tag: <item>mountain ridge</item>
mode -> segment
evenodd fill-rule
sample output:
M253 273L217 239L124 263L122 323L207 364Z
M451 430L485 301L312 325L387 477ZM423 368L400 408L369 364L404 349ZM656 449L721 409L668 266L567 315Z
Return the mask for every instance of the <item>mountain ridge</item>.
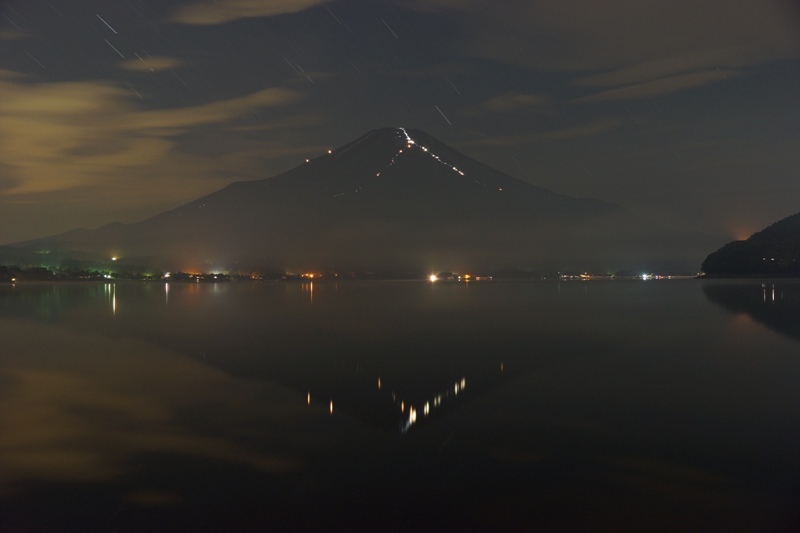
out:
M522 266L562 268L630 268L657 264L668 248L679 245L680 238L609 202L567 197L493 169L461 153L420 130L399 127L374 129L354 140L276 176L250 181L241 181L140 222L129 224L112 223L94 230L76 230L12 245L19 249L45 249L59 257L133 257L169 268L228 267L235 265L268 265L286 268L440 268L444 270Z

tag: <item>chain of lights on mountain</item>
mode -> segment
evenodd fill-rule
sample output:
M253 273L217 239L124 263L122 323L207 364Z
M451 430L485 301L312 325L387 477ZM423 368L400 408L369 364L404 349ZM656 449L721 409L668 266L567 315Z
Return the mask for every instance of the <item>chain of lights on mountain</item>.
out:
M432 152L426 147L417 143L411 137L408 133L405 128L399 126L398 131L401 132L407 143L406 148L411 149L417 147L441 164L449 168L462 176L466 176L464 172L453 165L443 160L437 155ZM397 158L403 153L403 149L400 149L391 159L386 168L393 166L397 162ZM382 172L377 172L376 176L380 176Z
M427 147L416 142L410 135L404 127L397 127L398 136L405 139L406 143L406 149L418 148L428 155L437 162L443 165L461 176L466 176L465 172L454 165L449 163L434 153ZM384 169L384 171L390 167L396 164L399 157L405 150L399 149L390 160ZM364 189L361 185L352 191L352 193L357 193ZM340 197L348 193L341 192L333 195L335 197ZM474 182L479 185L486 185L474 178ZM377 171L376 177L380 177L383 171ZM333 150L328 150L328 154L332 154ZM306 163L311 162L307 158ZM501 191L504 189L500 188L497 190Z

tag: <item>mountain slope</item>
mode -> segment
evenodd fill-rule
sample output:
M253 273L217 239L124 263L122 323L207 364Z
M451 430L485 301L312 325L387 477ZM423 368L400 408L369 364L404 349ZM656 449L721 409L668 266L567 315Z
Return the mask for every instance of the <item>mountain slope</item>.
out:
M234 183L217 192L136 224L113 224L94 230L80 230L16 245L24 249L45 249L65 257L133 257L167 268L196 268L268 265L285 268L409 269L413 270L493 268L507 265L561 268L632 268L666 264L680 245L680 237L653 226L617 206L599 201L566 197L512 177L477 162L420 131L402 128L383 128L369 132L350 143L277 176L261 180Z
M730 242L708 256L702 264L702 269L708 276L729 277L741 276L746 277L763 276L796 277L800 276L800 212L781 220L754 234L746 240Z

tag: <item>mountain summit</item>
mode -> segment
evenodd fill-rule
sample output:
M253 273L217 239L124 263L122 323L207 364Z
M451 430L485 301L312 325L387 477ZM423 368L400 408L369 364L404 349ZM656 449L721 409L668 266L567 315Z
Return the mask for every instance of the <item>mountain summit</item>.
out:
M505 174L472 159L419 130L399 127L373 130L355 140L275 177L234 183L221 190L144 221L132 224L111 224L95 230L78 230L16 245L16 249L41 250L59 257L107 258L114 255L171 269L271 266L287 269L410 269L487 269L509 266L544 268L600 268L607 269L651 267L674 263L668 243L678 244L677 237L646 222L617 206L597 200L569 198Z

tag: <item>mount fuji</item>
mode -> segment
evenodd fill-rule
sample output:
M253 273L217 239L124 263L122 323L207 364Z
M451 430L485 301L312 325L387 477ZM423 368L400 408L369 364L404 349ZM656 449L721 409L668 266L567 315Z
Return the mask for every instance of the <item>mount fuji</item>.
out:
M33 252L47 253L52 261L107 260L113 255L128 263L178 270L269 266L284 269L344 269L410 271L516 268L584 269L695 268L699 262L683 236L657 226L616 205L592 199L570 198L515 178L472 159L419 130L397 127L372 130L351 142L274 177L233 183L218 191L141 222L129 224L114 223L93 230L81 229L0 248L0 260Z

